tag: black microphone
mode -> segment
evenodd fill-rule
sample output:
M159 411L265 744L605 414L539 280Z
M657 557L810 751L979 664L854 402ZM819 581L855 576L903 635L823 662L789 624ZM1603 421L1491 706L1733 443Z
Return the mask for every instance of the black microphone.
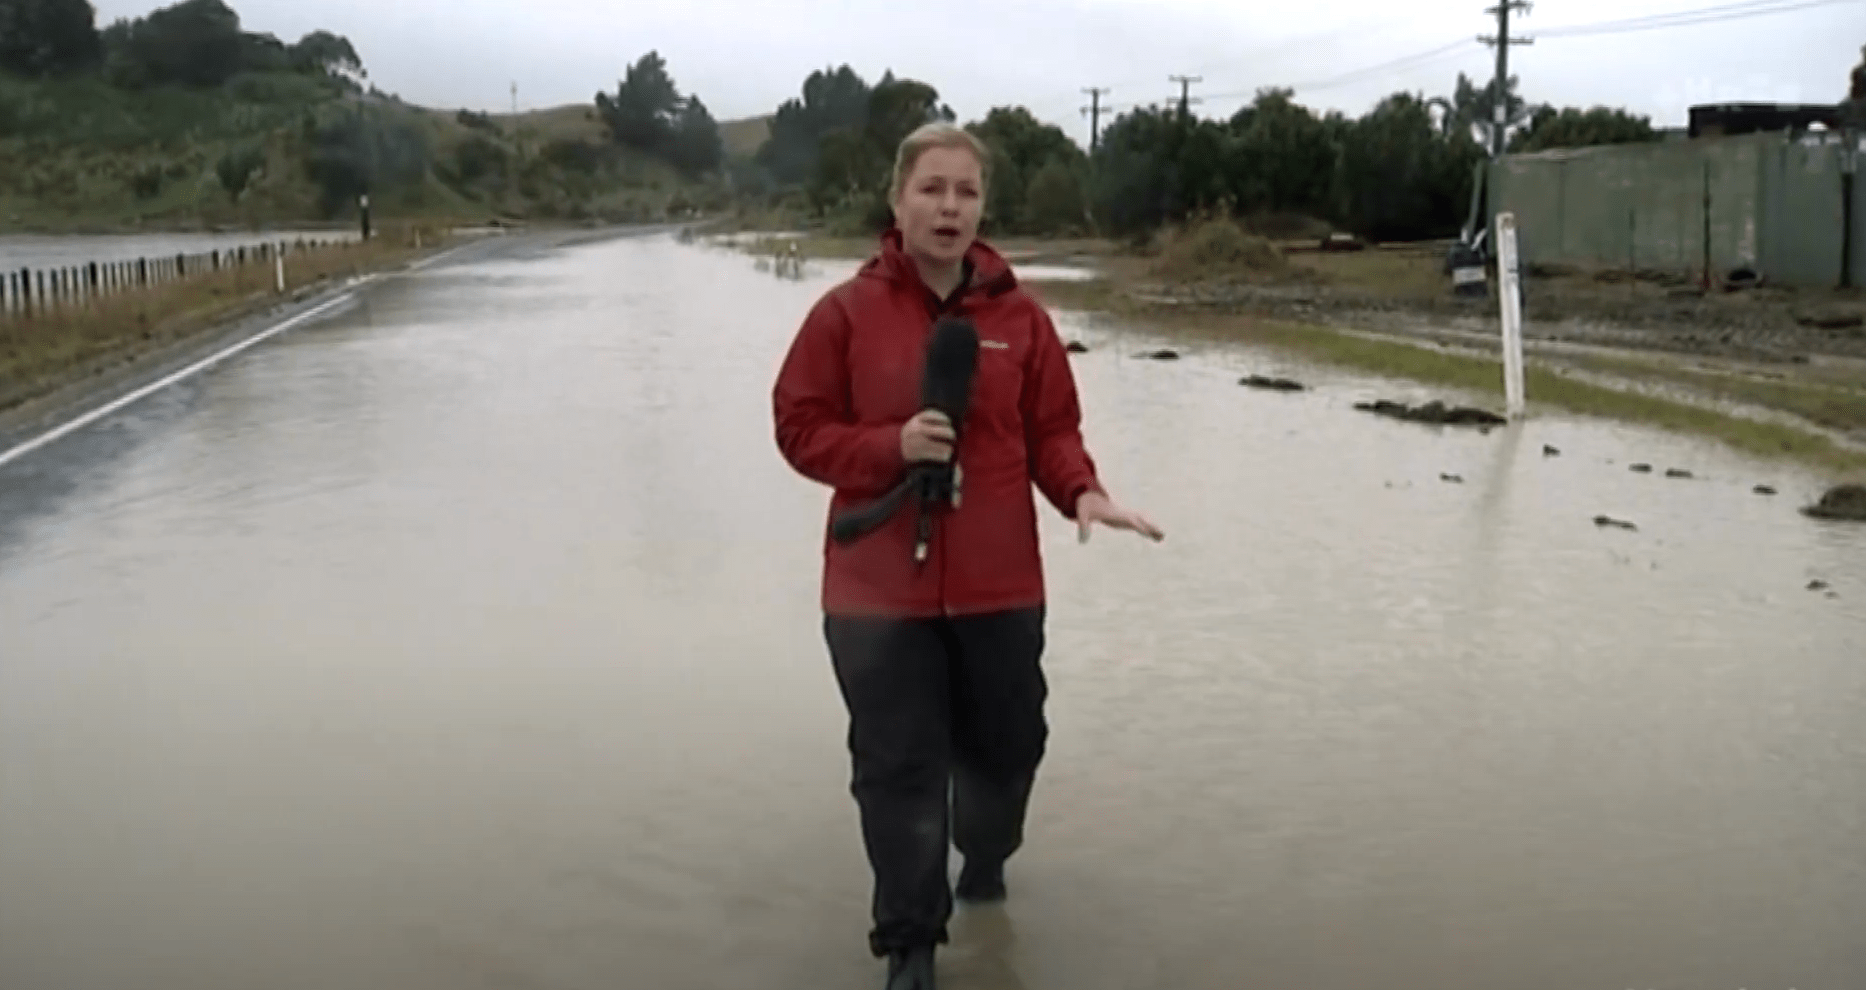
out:
M968 411L979 343L977 331L970 321L956 317L944 317L935 324L928 345L921 389L922 410L938 410L947 416L956 433L961 428Z
M956 477L956 447L969 407L979 345L977 331L969 320L950 316L937 320L928 342L920 392L922 411L935 410L945 414L955 433L953 459L945 462L921 461L910 463L903 481L875 502L838 515L831 523L831 537L838 543L849 543L875 530L891 518L909 496L916 496L922 504L915 559L925 560L930 532L929 502L957 502Z

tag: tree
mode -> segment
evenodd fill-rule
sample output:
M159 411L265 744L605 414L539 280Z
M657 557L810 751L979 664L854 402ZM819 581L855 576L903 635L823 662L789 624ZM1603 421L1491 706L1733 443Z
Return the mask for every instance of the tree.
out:
M950 107L939 104L938 91L926 83L909 79L895 79L889 71L870 94L864 132L865 141L887 160L892 161L901 142L913 131L924 124L941 120L952 121L956 116Z
M311 149L306 163L307 175L321 187L323 209L332 216L364 194L419 182L427 175L430 153L425 132L406 118L350 111L322 128L308 122Z
M1238 111L1228 124L1233 137L1227 167L1231 195L1238 209L1245 212L1290 212L1319 217L1329 212L1339 148L1329 124L1292 100L1293 90L1268 89L1260 91L1252 104Z
M696 95L685 99L673 123L667 149L668 160L677 168L691 177L716 171L724 160L724 147L717 123L704 104Z
M600 92L595 100L598 111L617 143L655 154L664 148L673 131L675 119L682 106L681 96L660 55L655 51L650 51L627 69L614 98Z
M348 38L321 30L308 33L287 51L291 66L297 72L324 75L349 81L358 86L367 76L362 61Z
M1086 162L1086 155L1060 128L1039 122L1025 107L994 107L983 120L966 125L967 129L993 150L986 211L995 229L1034 232L1036 226L1027 214L1030 184L1038 173L1053 162L1059 163L1065 174L1070 174L1079 198L1081 188L1072 171ZM1052 193L1060 189L1052 177ZM1072 220L1079 223L1081 218L1079 209Z
M1440 132L1448 137L1456 133L1467 133L1485 149L1493 148L1492 137L1496 129L1495 110L1498 104L1497 87L1494 79L1479 87L1462 72L1458 75L1452 98L1436 97L1426 102L1441 109ZM1527 123L1534 109L1519 95L1518 77L1510 76L1505 83L1506 121L1503 129L1506 135Z
M1390 95L1349 127L1344 139L1338 176L1341 186L1337 219L1355 231L1375 240L1412 240L1445 235L1456 229L1469 197L1475 166L1486 154L1468 133L1454 132L1447 137L1433 121L1427 101L1410 93Z
M1020 222L1023 229L1034 234L1073 234L1083 232L1088 223L1087 203L1079 168L1060 157L1053 157L1032 176L1027 186Z
M103 49L95 24L95 12L88 0L0 0L0 71L28 77L44 77L71 74L91 69L101 62Z
M808 194L813 207L819 215L834 209L847 207L860 201L862 195L877 190L875 178L880 169L872 148L864 139L862 131L855 127L842 127L825 134L819 144L815 169L808 186Z
M820 143L828 133L838 129L859 127L866 121L872 89L846 64L833 72L822 70L812 72L803 84L800 98L792 98L781 104L772 118L768 138L755 154L755 161L779 183L798 184L810 181L815 173Z
M201 87L218 87L241 70L243 57L251 50L241 30L238 15L221 0L188 0L138 19L116 21L104 34L108 71L118 84L135 87L173 83Z
M1848 126L1858 129L1866 129L1866 46L1862 46L1860 63L1851 71L1848 96L1840 105L1843 119Z
M223 188L229 195L230 200L236 202L247 187L253 174L266 165L266 155L262 148L249 146L227 152L216 164L216 172Z
M1535 110L1528 127L1513 136L1509 150L1513 153L1526 153L1552 149L1653 141L1659 138L1648 117L1629 113L1622 109L1596 107L1585 110L1542 106Z

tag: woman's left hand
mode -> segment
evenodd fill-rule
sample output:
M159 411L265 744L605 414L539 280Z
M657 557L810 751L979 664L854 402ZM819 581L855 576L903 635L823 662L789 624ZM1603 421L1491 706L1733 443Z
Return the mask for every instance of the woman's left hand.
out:
M1097 524L1138 533L1156 542L1164 540L1164 534L1159 528L1139 512L1119 506L1105 495L1098 492L1088 492L1079 497L1076 510L1080 542L1087 543L1093 526Z

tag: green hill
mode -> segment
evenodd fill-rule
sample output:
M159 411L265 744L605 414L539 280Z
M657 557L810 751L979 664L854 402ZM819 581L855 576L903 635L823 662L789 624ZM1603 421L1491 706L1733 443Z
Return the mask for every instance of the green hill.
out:
M0 229L61 230L352 222L365 192L378 216L475 222L495 219L641 221L723 203L718 129L697 97L679 95L656 55L638 62L614 97L512 117L414 106L363 84L366 74L348 40L317 31L293 45L240 30L237 15L220 0L190 0L97 31L83 0L0 0Z

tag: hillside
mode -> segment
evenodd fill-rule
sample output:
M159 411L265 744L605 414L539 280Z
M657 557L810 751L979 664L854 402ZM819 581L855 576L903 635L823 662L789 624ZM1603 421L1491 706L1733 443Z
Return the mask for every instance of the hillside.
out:
M767 115L722 122L718 126L727 157L735 159L748 159L754 156L770 135L771 116Z
M0 229L43 230L167 228L275 223L351 222L358 193L368 189L378 215L480 221L496 218L637 220L657 218L709 197L707 185L690 181L655 158L615 145L591 107L564 107L520 116L516 134L509 119L411 106L381 94L347 91L333 80L283 73L251 73L212 89L171 86L127 90L93 77L34 83L0 76Z

